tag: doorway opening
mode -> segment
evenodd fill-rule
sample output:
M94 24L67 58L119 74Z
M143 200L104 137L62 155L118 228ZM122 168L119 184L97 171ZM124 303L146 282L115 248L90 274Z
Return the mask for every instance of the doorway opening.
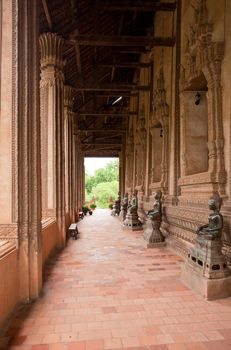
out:
M117 198L119 190L119 158L116 157L112 158L100 157L102 158L92 157L84 157L85 177L85 200L84 209L87 210L86 207L90 209L100 208L102 209L111 208L114 201Z

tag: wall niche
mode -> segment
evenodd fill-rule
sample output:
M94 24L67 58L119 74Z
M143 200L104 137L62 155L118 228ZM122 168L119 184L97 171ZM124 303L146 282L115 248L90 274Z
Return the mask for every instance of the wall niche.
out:
M197 84L199 88L182 92L181 97L182 114L181 117L181 138L182 142L181 149L181 173L183 176L192 175L209 171L208 170L208 111L207 88L207 83L202 73L201 78Z

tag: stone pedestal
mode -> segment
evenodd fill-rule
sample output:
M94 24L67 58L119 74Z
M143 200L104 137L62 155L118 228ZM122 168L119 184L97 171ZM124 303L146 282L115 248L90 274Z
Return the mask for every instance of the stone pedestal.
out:
M123 223L123 228L129 229L133 231L140 230L142 230L142 224L138 217L138 216L137 212L128 212L126 216L126 218Z
M164 236L162 234L160 230L161 221L154 221L149 218L147 222L146 229L145 229L143 237L147 242L147 247L150 248L161 247L166 245Z
M222 245L220 240L212 240L202 236L197 236L195 246L190 251L186 261L182 268L182 272L181 274L182 280L185 284L199 293L209 300L222 298L224 297L231 296L231 278L229 269L221 250Z

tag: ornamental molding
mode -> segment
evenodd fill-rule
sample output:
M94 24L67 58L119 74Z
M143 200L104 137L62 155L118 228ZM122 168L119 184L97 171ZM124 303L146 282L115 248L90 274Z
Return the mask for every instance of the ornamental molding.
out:
M40 61L42 70L51 66L54 66L62 70L64 66L63 53L64 40L61 36L56 34L57 33L51 33L47 32L49 33L44 33L40 35L39 40L41 56L41 60Z
M213 29L213 24L209 23L208 18L208 11L206 5L206 0L197 0L195 8L193 5L193 21L190 25L190 32L188 36L186 35L185 53L184 53L186 62L184 68L182 65L181 80L181 90L190 89L192 81L200 77L202 72L203 72L208 82L212 84L215 78L216 79L220 80L221 68L221 64L224 54L224 42L216 42L212 41Z
M152 111L151 115L150 124L151 129L156 128L159 123L161 123L162 128L168 128L169 120L169 106L167 102L165 86L164 72L163 63L163 49L162 51L159 70L158 76L156 77L157 81L157 88L154 90L153 95Z

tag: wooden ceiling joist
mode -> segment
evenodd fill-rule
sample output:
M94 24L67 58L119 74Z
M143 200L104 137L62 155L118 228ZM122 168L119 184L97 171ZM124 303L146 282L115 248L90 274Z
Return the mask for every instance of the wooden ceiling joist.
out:
M76 33L71 36L71 41L73 40L74 43L78 43L78 45L93 46L108 46L131 47L135 46L140 47L138 46L145 47L145 46L158 47L163 46L168 47L172 47L175 43L175 39L170 37L160 37L138 36L116 36L94 35L79 35Z
M118 63L114 62L116 63L101 63L97 64L98 67L109 68L113 67L114 65L117 68L135 68L133 69L142 68L149 68L151 64L152 63L145 63L139 62L141 63L131 62Z
M150 85L146 85L126 84L117 84L113 83L109 84L103 84L97 85L85 83L85 84L81 85L83 86L75 87L76 92L77 91L82 91L80 90L87 91L111 91L109 92L116 91L149 91L150 89Z
M82 128L78 129L78 131L85 132L96 133L94 132L101 133L118 133L118 134L120 133L121 134L126 132L125 128L124 130L122 129L80 129Z
M117 11L121 12L128 11L145 12L154 11L152 12L161 11L174 11L176 8L176 2L159 2L147 1L149 2L136 1L132 0L134 1L127 1L107 2L103 1L99 2L98 9L101 11Z
M120 113L104 112L92 112L86 113L88 112L81 112L83 113L78 113L79 116L87 116L85 117L89 116L106 117L104 116L109 117L123 117L125 116L136 115L132 112ZM137 113L136 114L137 116Z
M97 146L104 147L104 146L111 147L115 147L120 146L123 144L121 143L105 143L89 142L83 142L82 141L81 146L87 145L85 146Z

